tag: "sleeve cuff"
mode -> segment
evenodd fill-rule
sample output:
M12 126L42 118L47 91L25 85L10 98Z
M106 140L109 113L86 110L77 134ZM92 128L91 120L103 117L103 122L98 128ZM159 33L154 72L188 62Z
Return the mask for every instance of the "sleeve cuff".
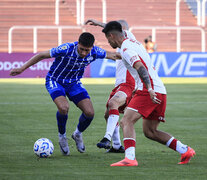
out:
M136 62L140 62L140 60L136 60L133 64L132 67L133 65L133 69Z

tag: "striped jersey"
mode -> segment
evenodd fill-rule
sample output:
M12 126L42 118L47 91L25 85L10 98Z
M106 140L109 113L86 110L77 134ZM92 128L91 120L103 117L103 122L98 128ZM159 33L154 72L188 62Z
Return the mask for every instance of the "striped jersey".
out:
M146 87L142 80L140 78L138 74L136 69L133 67L136 62L141 61L147 70L150 78L152 89L153 87L154 91L162 94L166 94L166 90L165 87L153 65L153 63L151 60L149 55L146 50L141 43L133 39L125 39L122 43L120 52L122 57L123 62L128 70L134 78L136 82L138 82L137 86L138 90L145 91L147 91Z
M106 51L103 49L96 46L93 46L93 47L89 54L85 57L84 58L80 57L77 50L78 46L78 42L74 42L72 43L66 43L59 46L51 49L50 52L50 56L55 58L55 59L47 75L47 77L51 78L56 81L62 84L68 83L77 82L82 78L85 69L87 65L99 58L102 59L106 57Z
M122 83L126 83L133 87L134 90L135 88L135 81L134 79L125 66L122 60L116 60L116 78L115 87L119 86ZM126 38L134 39L136 40L135 36L130 32L130 31L126 30L125 29L124 34ZM120 48L117 48L117 52L121 53L120 52Z

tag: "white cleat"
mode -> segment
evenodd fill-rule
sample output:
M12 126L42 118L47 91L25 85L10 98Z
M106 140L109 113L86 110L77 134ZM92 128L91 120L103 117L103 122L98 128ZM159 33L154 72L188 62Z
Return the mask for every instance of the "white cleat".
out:
M69 146L68 145L68 141L66 137L66 136L61 135L63 136L59 135L59 143L60 149L63 155L64 155L68 156L70 153Z
M83 142L82 135L82 134L79 135L74 133L73 132L72 137L76 143L77 150L81 153L84 153L85 151L85 146Z

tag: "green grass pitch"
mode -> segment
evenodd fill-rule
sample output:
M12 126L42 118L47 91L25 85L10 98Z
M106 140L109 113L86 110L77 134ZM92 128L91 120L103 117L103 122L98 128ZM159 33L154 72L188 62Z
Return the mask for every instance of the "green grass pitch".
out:
M55 116L56 112L56 108L43 85L14 84L2 83L0 85L0 179L5 180L9 179L14 180L18 179L25 180L54 180L64 179L71 180L100 180L104 179L121 180L132 180L139 179L144 180L177 179L194 180L207 178L207 88L207 84L196 84L175 85L177 84L166 85L168 93L168 101L166 113L166 123L161 123L159 129L168 132L178 139L194 148L197 154L188 165L176 165L180 159L180 155L176 152L164 146L145 138L142 132L142 119L136 125L137 140L136 149L136 155L139 165L138 167L110 167L110 164L122 160L125 154L106 154L105 150L96 148L96 143L104 136L106 124L103 117L105 109L105 104L113 85L85 85L91 97L95 111L95 117L91 125L83 134L84 140L86 147L86 152L82 154L77 151L75 144L70 136L75 129L81 112L70 102L69 118L67 124L67 135L69 139L69 143L71 155L67 157L61 155L58 143L57 128ZM54 145L55 149L53 154L50 158L42 159L37 158L33 152L33 145L35 141L41 137L45 137L51 139Z

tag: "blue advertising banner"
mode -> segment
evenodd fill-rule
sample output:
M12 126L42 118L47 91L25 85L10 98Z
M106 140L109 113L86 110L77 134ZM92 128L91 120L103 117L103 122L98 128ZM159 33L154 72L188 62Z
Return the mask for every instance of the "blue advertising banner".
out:
M170 52L158 52L150 54L150 55L154 65L160 77L207 77L207 53L197 52L184 52L180 53ZM28 59L34 55L33 53L14 53L10 54L6 53L0 53L0 78L10 78L9 73L12 68L16 68L22 66ZM98 59L89 65L85 70L84 77L94 77L92 78L101 77L115 77L116 65L115 61L107 59ZM17 78L27 78L44 77L48 71L53 61L52 59L50 60L44 60L31 67L22 74L15 77Z
M157 70L160 77L207 77L207 53L197 52L184 52L180 53L170 52L157 52L150 54L150 55L155 67ZM116 66L114 61L106 59L102 60L98 60L92 63L90 67L90 76L93 77L115 77L115 68Z

